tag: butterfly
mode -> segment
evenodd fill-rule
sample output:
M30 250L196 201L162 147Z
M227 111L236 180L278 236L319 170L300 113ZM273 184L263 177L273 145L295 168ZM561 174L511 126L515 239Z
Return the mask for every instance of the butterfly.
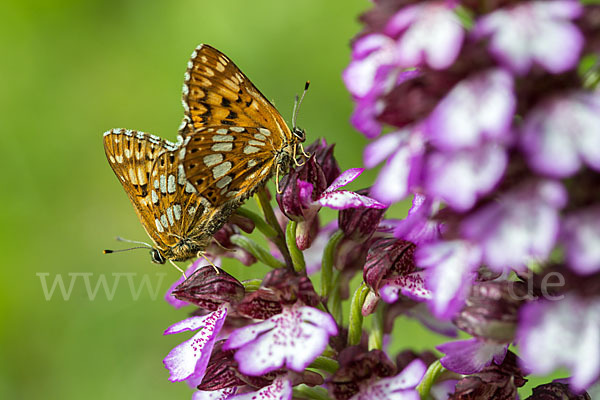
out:
M293 129L289 128L277 110L227 56L205 43L194 50L185 72L182 98L184 116L178 132L178 141L174 143L146 133L124 129L113 129L104 133L104 148L110 165L123 186L143 226L155 245L151 252L152 262L181 261L196 257L203 252L210 243L214 234L222 227L237 208L276 173L285 173L295 161L305 139L305 132L295 126L296 109L293 114Z

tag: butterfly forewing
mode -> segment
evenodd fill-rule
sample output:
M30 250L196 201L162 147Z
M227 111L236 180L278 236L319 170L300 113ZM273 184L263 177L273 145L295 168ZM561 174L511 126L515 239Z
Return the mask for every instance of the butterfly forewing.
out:
M198 130L190 138L184 147L185 153L183 164L186 176L202 197L207 199L211 205L215 206L232 200L241 201L247 198L273 174L278 151L273 146L274 135L267 128L228 126L217 126Z
M183 96L182 100L185 112L181 133L184 136L205 127L224 125L248 127L266 128L274 133L273 146L278 147L286 140L291 140L292 135L287 125L277 110L227 56L210 46L204 44L197 47L192 54L184 77Z

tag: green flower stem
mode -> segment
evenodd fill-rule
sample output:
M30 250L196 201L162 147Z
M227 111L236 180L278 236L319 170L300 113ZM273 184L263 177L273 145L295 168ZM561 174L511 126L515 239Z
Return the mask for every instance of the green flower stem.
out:
M330 294L328 300L328 305L332 315L339 326L343 326L343 317L341 296L340 289L341 272L335 270L333 281L333 289Z
M242 235L236 234L232 235L230 239L232 243L246 250L252 254L256 259L269 266L273 268L285 268L286 264L277 259L273 256L265 249L259 245L251 239Z
M291 267L293 264L290 254L285 242L285 237L277 220L269 199L269 197L265 188L261 187L256 193L258 203L268 224L277 232L277 236L271 240L277 246L285 260L287 265Z
M260 215L252 211L242 207L236 211L236 213L253 221L257 229L262 233L269 239L273 239L277 237L277 231L268 224L265 221Z
M364 282L356 289L351 300L350 309L348 331L348 338L347 340L348 346L357 345L360 343L362 335L362 330L363 316L361 312L366 297L369 291L369 289Z
M293 399L304 399L327 400L331 400L326 389L322 387L310 387L304 384L299 385L293 388Z
M429 366L423 378L420 383L416 388L419 393L422 400L427 399L432 387L436 382L445 369L441 364L439 360L437 360Z
M371 330L369 335L368 346L369 350L383 350L383 339L384 317L384 309L383 304L379 304L376 309L372 316L371 323Z
M332 286L332 280L334 261L335 251L339 243L344 235L342 231L338 229L331 237L325 247L323 255L322 265L321 272L321 295L324 299L328 297Z
M262 282L262 280L258 279L252 279L250 280L246 280L242 282L241 282L246 292L251 292L255 291L259 289Z
M288 250L289 249L294 269L297 273L305 274L306 269L306 265L304 257L302 253L297 246L296 240L297 222L295 221L289 221L286 228L286 233L285 237Z
M318 356L308 367L324 371L330 374L334 374L339 368L338 362L334 359L328 357Z

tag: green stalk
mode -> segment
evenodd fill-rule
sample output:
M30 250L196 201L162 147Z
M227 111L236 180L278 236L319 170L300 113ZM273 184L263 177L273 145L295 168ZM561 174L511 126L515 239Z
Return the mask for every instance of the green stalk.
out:
M236 245L246 250L252 254L256 259L269 266L273 268L285 268L286 264L277 259L268 251L259 245L251 239L243 235L235 234L230 237L231 242Z
M304 384L299 385L293 388L293 399L303 399L326 400L331 400L326 389L322 387L310 387Z
M343 317L341 296L340 289L341 271L335 271L333 281L333 288L329 296L328 301L328 305L332 315L339 326L343 326Z
M288 250L289 249L293 265L295 271L302 274L306 274L306 265L304 257L302 253L297 246L296 240L297 222L295 221L289 221L286 228L286 233L285 237Z
M338 362L334 359L328 357L318 356L308 367L324 371L330 374L334 374L339 368Z
M335 251L339 243L344 236L343 232L339 230L332 235L327 244L324 250L323 257L321 272L321 296L326 299L329 295L332 286L332 280L334 261Z
M265 187L261 187L256 193L257 200L260 207L267 222L277 233L276 237L272 238L273 243L277 246L285 260L287 266L293 267L292 260L288 249L285 242L285 236L277 220L266 191Z
M446 369L441 365L439 359L430 365L418 386L416 388L419 393L422 400L426 400L428 397L432 387L440 376Z
M348 346L356 345L360 344L362 333L363 316L361 311L366 297L369 291L369 289L364 282L356 289L351 299L348 331L348 341L347 339Z
M368 345L368 349L371 350L377 349L378 350L382 350L383 346L383 341L384 309L383 304L379 304L376 309L372 316L371 323L371 330L369 336Z

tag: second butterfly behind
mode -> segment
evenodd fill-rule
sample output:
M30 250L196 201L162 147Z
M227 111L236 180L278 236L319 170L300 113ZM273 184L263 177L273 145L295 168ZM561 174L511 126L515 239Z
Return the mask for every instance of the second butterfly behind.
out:
M112 129L104 134L104 147L109 163L128 195L143 226L155 245L152 251L152 261L163 264L166 260L181 261L196 257L206 249L215 234L236 209L274 174L286 172L294 161L300 144L305 140L304 131L295 127L291 130L274 107L227 56L208 45L199 45L192 54L184 79L183 96L184 117L179 130L176 144L153 135L125 129Z

